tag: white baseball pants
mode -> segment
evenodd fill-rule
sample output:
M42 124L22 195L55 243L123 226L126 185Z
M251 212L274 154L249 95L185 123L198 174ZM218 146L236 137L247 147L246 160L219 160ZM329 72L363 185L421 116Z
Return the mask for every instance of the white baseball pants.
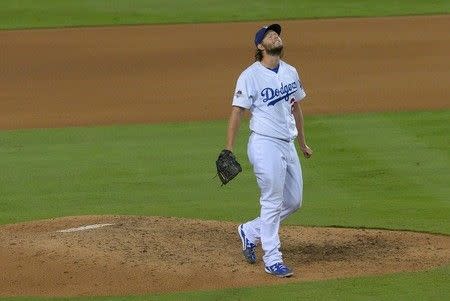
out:
M248 156L254 170L261 193L260 198L260 205L261 207L260 216L255 219L244 224L244 231L248 239L256 244L261 243L264 254L263 259L266 267L278 262L282 262L282 254L279 250L281 246L279 236L280 223L291 214L300 208L302 201L303 183L300 162L295 147L294 142L289 142L274 138L260 135L252 132L249 139L248 146Z

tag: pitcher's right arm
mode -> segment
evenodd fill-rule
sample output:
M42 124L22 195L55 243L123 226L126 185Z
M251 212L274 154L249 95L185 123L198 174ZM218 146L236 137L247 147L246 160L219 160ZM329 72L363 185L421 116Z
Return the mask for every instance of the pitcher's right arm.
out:
M229 120L227 134L227 138L226 149L227 149L233 152L233 149L235 141L240 125L243 113L245 110L244 108L237 106L232 106L232 108Z

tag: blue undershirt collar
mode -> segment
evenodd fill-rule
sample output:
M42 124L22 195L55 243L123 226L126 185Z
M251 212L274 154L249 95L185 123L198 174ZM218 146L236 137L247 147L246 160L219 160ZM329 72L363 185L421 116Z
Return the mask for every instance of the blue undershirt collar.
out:
M268 69L276 73L278 73L279 68L280 64L279 64L274 68L269 68L265 67Z

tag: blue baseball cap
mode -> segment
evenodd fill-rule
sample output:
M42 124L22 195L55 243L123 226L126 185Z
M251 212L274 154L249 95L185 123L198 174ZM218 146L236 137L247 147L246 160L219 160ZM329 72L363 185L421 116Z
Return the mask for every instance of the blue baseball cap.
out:
M281 32L281 26L278 24L270 24L272 25L262 27L256 32L255 39L255 46L256 46L261 43L265 36L268 31L271 30L275 31L279 36Z

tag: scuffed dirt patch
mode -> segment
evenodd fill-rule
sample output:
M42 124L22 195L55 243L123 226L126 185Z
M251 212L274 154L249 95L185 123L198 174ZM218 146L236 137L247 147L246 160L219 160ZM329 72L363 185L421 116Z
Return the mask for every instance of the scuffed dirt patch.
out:
M61 218L10 225L0 226L0 264L2 271L0 278L0 296L54 296L121 295L251 286L333 278L350 277L427 269L448 263L450 259L450 236L399 231L335 228L314 228L294 226L283 226L281 232L285 261L294 268L295 276L289 279L278 279L264 273L260 248L257 265L249 265L243 260L240 241L236 232L237 223L195 220L178 218L121 216L83 216ZM64 233L56 231L82 226L106 223L114 224L102 228Z

